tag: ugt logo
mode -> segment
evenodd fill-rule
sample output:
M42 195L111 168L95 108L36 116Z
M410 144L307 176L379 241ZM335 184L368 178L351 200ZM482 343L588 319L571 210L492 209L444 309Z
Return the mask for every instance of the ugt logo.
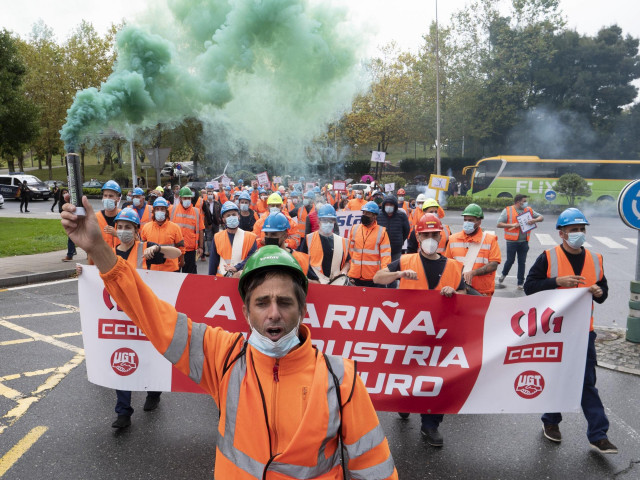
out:
M111 366L115 373L121 376L127 376L133 374L139 366L139 358L136 352L129 348L121 348L115 351L114 351L111 357Z
M553 329L553 333L561 333L563 318L562 316L553 317L555 311L550 308L546 308L542 314L540 320L542 332L546 334ZM537 316L537 309L534 307L529 310L527 317L528 318L527 325L528 336L531 337L536 336L538 327ZM511 321L511 327L515 334L520 337L526 333L521 326L521 319L526 315L522 310L512 316Z
M544 378L541 374L535 371L526 371L517 376L514 384L514 388L517 394L523 398L528 399L534 398L541 394L545 386Z

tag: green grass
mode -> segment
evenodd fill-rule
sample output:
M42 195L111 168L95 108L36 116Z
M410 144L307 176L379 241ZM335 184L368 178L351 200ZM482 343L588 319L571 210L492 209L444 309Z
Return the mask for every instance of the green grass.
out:
M0 221L0 257L5 257L19 255L28 255L66 249L67 243L67 237L61 224L60 220L11 218L2 218Z

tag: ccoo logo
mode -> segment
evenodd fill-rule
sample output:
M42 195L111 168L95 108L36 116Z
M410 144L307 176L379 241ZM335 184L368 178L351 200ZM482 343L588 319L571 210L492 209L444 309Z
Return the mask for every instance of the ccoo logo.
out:
M136 352L129 348L121 348L115 351L114 351L111 357L111 366L115 373L121 376L127 376L133 374L138 367L138 356Z
M544 389L545 383L542 375L535 371L526 371L517 376L514 384L514 388L517 394L523 398L528 399L532 399L541 394Z

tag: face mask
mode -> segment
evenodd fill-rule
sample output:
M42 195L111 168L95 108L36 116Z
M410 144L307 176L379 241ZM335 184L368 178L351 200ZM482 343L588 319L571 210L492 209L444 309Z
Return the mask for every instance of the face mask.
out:
M398 197L398 201L401 202L405 201L404 200L404 197Z
M162 222L165 220L166 216L166 212L162 211L156 211L158 212L154 212L154 216L157 221Z
M133 241L134 237L134 232L129 230L118 230L116 233L117 236L123 244L127 244Z
M264 201L265 199L266 201L267 197L265 194L264 196L260 196L260 199Z
M427 255L431 255L437 251L438 243L439 242L435 239L433 238L429 238L424 240L421 242L421 248L423 252Z
M374 201L379 207L382 203L383 199L379 197L376 197L374 200Z
M260 334L253 327L251 330L251 335L249 336L248 343L262 353L273 358L279 358L283 357L296 346L300 344L300 341L298 337L298 327L296 327L291 331L276 341L274 341Z
M329 235L333 232L334 226L333 222L321 222L320 225L320 233L325 235Z
M110 211L110 210L114 210L116 207L116 201L112 199L103 199L102 202L104 209Z
M528 207L528 202L524 202L522 205L522 207L523 209Z
M192 204L191 200L182 200L182 206L186 209L188 209L191 205Z
M385 212L389 214L393 214L393 213L395 209L393 206L385 206Z
M474 232L475 230L475 222L465 221L463 223L463 230L466 234L470 234Z
M310 202L310 199L306 198L304 199L303 200L303 204L304 206L308 206Z
M270 207L269 210L270 214L276 214L280 212L280 208L276 207Z
M363 195L361 194L357 194L356 197L358 199L362 199L363 197Z
M141 204L141 200L138 198L134 198L132 202L135 207L139 207Z
M225 219L226 226L230 229L234 229L238 227L239 225L239 217L235 216L230 216Z
M361 220L362 225L367 226L371 225L373 223L373 219L370 217L362 215Z
M296 205L299 203L299 199L295 198L293 200L292 198L292 202L295 206Z
M264 240L265 246L270 245L280 246L279 245L279 238L265 237Z
M132 197L131 196L127 196L126 198L127 202L131 202L132 201Z
M239 207L241 211L245 211L245 212L249 210L249 205L247 204L240 204Z
M570 247L577 249L581 247L584 243L586 238L586 234L581 232L572 232L568 234L567 243Z

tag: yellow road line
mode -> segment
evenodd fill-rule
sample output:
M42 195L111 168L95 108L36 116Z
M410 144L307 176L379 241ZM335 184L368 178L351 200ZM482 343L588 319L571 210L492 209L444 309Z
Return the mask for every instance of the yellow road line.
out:
M0 383L0 396L7 398L11 400L16 400L22 397L22 393L18 391Z
M33 371L7 375L0 377L0 382L3 382L17 379L23 377L29 377L49 374L57 370L57 367L53 367L51 368L44 369Z
M34 428L5 454L0 460L0 477L3 477L6 472L23 456L48 429L48 427L43 426L39 426Z
M23 335L31 337L35 340L42 341L76 353L84 352L83 349L61 341L49 335L44 335L21 326L14 324L3 319L0 319L0 325L1 325L23 334Z

